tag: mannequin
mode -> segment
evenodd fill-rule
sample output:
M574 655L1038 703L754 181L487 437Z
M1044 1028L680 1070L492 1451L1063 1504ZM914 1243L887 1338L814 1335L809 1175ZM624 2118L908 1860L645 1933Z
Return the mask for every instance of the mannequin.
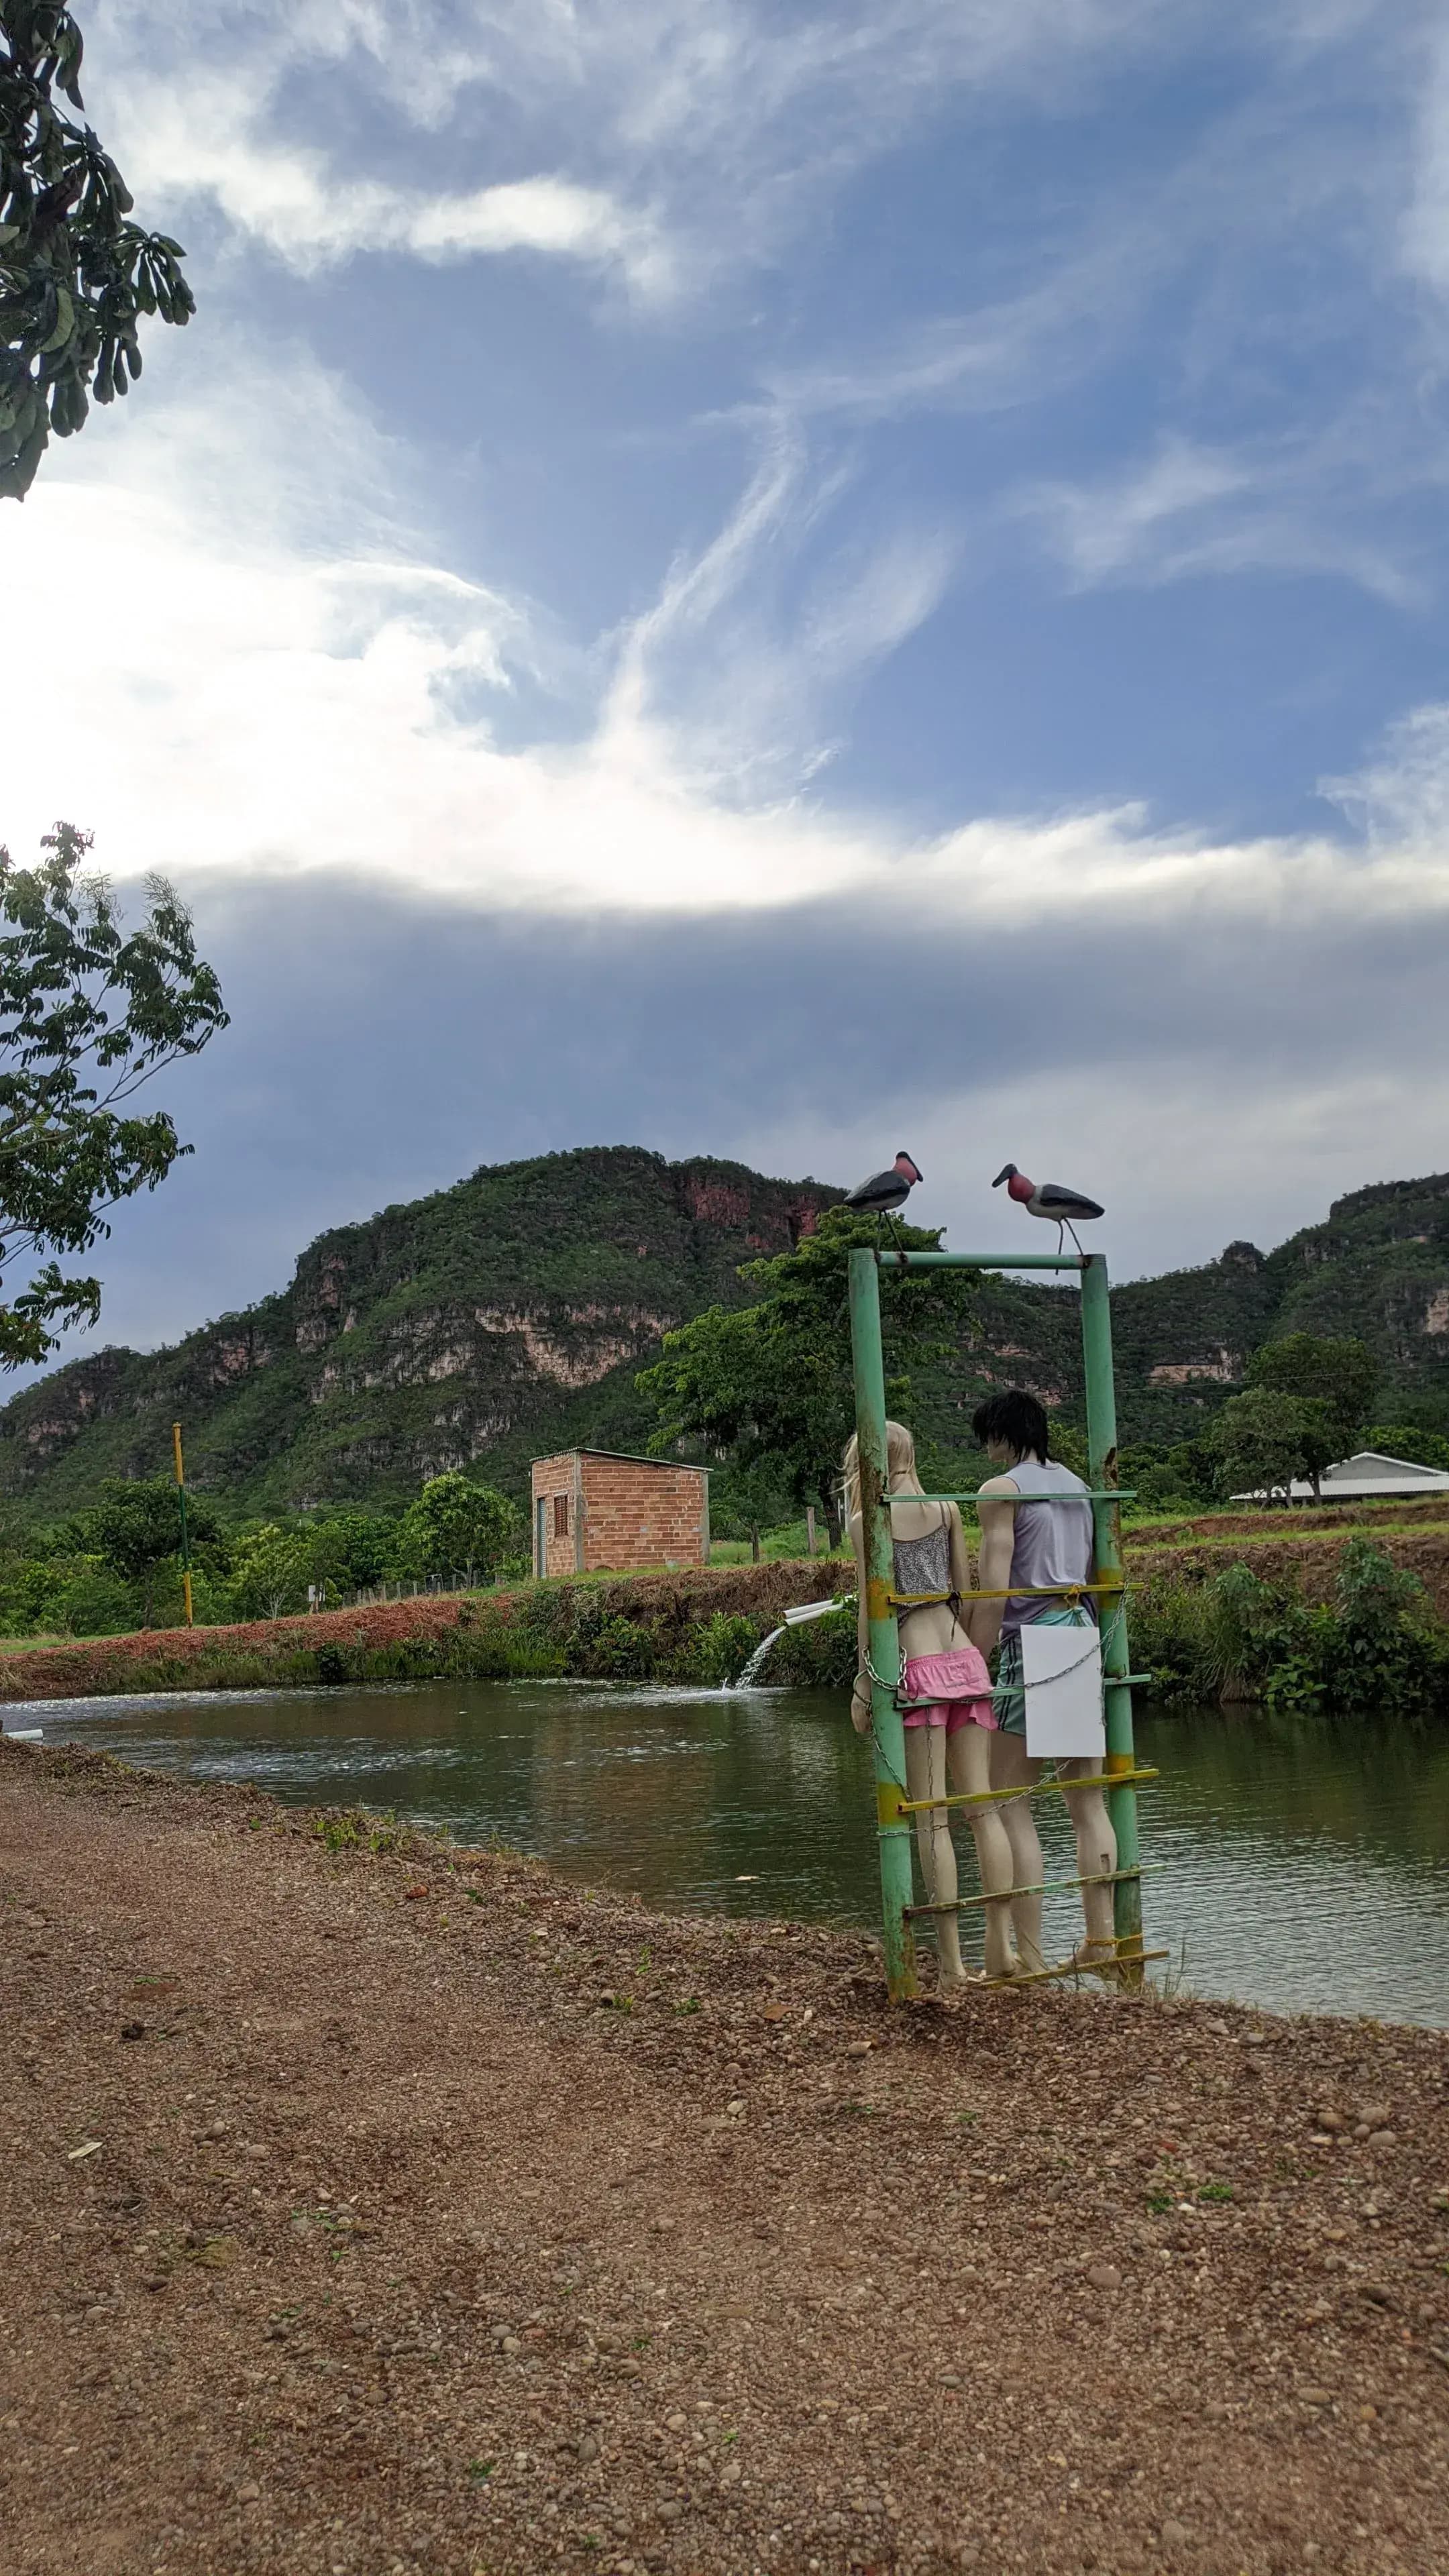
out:
M1086 1495L1081 1479L1048 1457L1049 1425L1040 1402L1020 1389L989 1398L975 1413L973 1427L997 1473L979 1488L981 1590L1005 1592L1013 1583L1031 1586L1090 1582L1094 1558L1090 1503L1029 1502L1032 1484ZM998 1726L990 1756L993 1787L1024 1787L1041 1775L1042 1763L1027 1756L1025 1737L1025 1700L1017 1641L1022 1625L1043 1621L1091 1627L1096 1615L1086 1604L1056 1603L1038 1593L1013 1600L982 1601L974 1605L973 1637L985 1655L1002 1639L995 1704ZM1068 1792L1067 1803L1075 1827L1078 1876L1095 1879L1117 1867L1116 1841L1102 1788ZM1078 1967L1104 1969L1115 1960L1113 1886L1097 1883L1081 1888L1086 1936L1072 1956ZM1031 1801L1024 1797L1005 1801L1001 1812L1012 1855L1017 1889L1040 1887L1045 1871ZM1046 1968L1041 1945L1041 1897L1016 1896L1011 1912L1023 1970ZM1100 1773L1100 1760L1060 1762L1061 1778Z
M949 1792L979 1795L990 1788L990 1735L994 1725L989 1677L958 1603L948 1596L897 1611L902 1653L903 1710L908 1794L913 1801L938 1799ZM891 1509L897 1593L937 1591L951 1596L969 1590L972 1576L958 1508L909 1498L922 1495L911 1433L893 1421L887 1424L887 1482L889 1494L907 1497ZM1003 1979L1018 1973L1010 1942L1008 1901L1012 1880L1012 1848L996 1807L969 1810L983 1894L995 1900L983 1907L986 1976ZM868 1640L863 1523L860 1510L857 1444L852 1437L844 1461L850 1529L858 1576L860 1663L852 1698L852 1720L860 1734L870 1731L871 1699L865 1663ZM928 1902L954 1907L959 1886L949 1809L936 1807L917 1815L917 1841ZM950 1992L970 1982L961 1957L958 1915L949 1911L936 1916L941 1991Z

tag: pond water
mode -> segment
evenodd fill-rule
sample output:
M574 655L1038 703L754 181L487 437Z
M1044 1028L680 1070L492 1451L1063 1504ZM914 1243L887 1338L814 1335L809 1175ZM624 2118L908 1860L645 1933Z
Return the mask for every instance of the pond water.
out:
M493 1836L543 1857L573 1879L639 1891L652 1907L874 1925L879 1918L869 1757L833 1695L769 1689L728 1693L546 1681L112 1698L6 1707L6 1730L40 1725L47 1743L76 1740L185 1776L254 1783L293 1803L372 1806L479 1843ZM1163 1774L1143 1795L1144 1911L1150 1946L1172 1949L1168 1971L1193 1991L1291 2010L1334 2011L1449 2026L1449 1733L1213 1710L1139 1714L1139 1756ZM1049 1878L1071 1872L1071 1841L1053 1800L1040 1802ZM1072 1945L1075 1898L1050 1898L1049 1929L1060 1956Z

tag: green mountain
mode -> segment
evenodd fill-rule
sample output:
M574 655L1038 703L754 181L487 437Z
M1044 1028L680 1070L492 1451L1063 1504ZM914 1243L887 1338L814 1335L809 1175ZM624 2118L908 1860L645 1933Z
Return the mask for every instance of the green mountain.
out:
M633 1383L666 1331L715 1302L743 1302L739 1264L789 1247L842 1192L817 1183L767 1180L741 1165L700 1158L674 1164L638 1148L592 1148L479 1171L452 1188L323 1235L303 1255L288 1289L150 1356L112 1348L59 1368L0 1408L0 1493L33 1517L57 1517L90 1501L101 1476L154 1474L169 1465L171 1421L185 1423L189 1479L245 1511L411 1496L422 1477L458 1465L523 1494L529 1459L572 1445L642 1448L650 1423ZM1214 1263L1117 1288L1114 1309L1122 1438L1177 1441L1198 1434L1261 1340L1291 1329L1361 1334L1384 1367L1379 1418L1427 1411L1449 1423L1449 1175L1362 1189L1270 1254L1235 1242ZM1075 1415L1081 1402L1076 1302L1070 1291L988 1278L964 1349L917 1387L918 1427L946 1450L967 1447L970 1412L985 1386L1020 1381Z

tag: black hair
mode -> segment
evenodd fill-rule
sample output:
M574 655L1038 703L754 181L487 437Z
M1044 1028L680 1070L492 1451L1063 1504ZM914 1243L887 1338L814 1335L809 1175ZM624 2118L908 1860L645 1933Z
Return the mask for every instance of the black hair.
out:
M1048 1461L1049 1429L1047 1413L1036 1397L1021 1389L1013 1388L985 1399L977 1408L971 1421L976 1440L983 1445L989 1440L999 1440L1011 1448L1019 1459L1034 1454L1043 1465Z

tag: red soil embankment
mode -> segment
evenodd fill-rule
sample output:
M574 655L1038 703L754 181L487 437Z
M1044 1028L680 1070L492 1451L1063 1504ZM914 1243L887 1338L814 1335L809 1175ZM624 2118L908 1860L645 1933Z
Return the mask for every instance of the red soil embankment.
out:
M1129 1538L1125 1555L1130 1579L1196 1584L1209 1581L1233 1564L1244 1564L1265 1581L1293 1588L1310 1604L1331 1602L1347 1536L1259 1539L1227 1548L1159 1543L1155 1532L1151 1541ZM1436 1533L1398 1535L1375 1531L1372 1538L1395 1565L1417 1574L1438 1617L1449 1620L1449 1537Z
M521 1591L484 1596L431 1596L268 1621L137 1632L0 1657L0 1703L78 1697L116 1690L119 1669L131 1664L151 1677L159 1664L167 1667L167 1682L181 1682L187 1663L213 1663L228 1656L286 1657L330 1643L376 1650L412 1637L445 1635L458 1625L460 1610L511 1619L522 1595ZM620 1576L587 1584L589 1594L602 1597L606 1617L648 1618L682 1602L690 1616L739 1613L776 1622L785 1607L853 1588L852 1570L840 1560L816 1560ZM575 1587L555 1582L549 1590L565 1595Z

